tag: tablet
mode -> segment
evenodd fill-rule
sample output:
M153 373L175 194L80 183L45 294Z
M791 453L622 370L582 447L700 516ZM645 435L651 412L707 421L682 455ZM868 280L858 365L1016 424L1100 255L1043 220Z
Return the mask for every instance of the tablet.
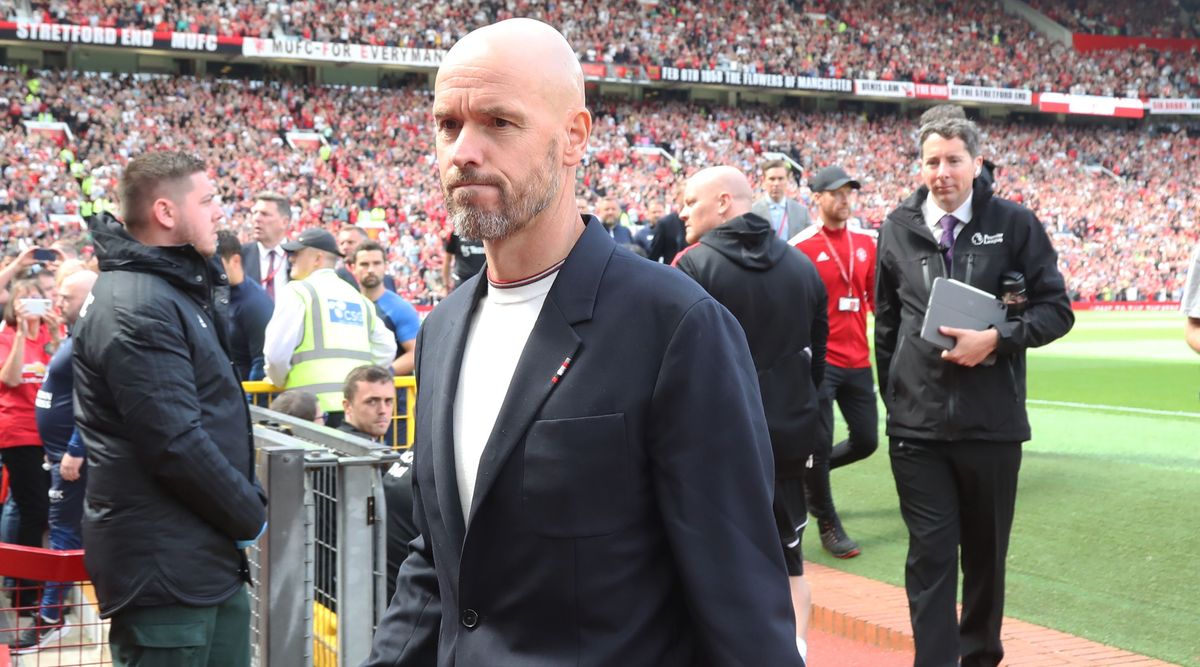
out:
M922 338L943 349L952 349L956 342L954 338L940 334L938 329L942 326L983 331L1005 321L1007 317L1006 306L1001 300L989 293L959 281L939 277L934 281L921 331Z

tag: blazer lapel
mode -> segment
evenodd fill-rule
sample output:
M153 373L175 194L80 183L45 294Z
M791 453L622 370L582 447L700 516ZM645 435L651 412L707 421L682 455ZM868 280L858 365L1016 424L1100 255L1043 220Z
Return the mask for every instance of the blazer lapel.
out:
M247 261L244 269L246 275L253 277L256 283L262 286L262 277L258 243L251 245L247 254Z
M526 432L556 384L555 376L567 358L575 359L587 351L579 349L581 342L573 327L576 323L590 319L601 277L615 246L614 242L598 220L585 218L588 222L584 232L563 265L547 298L522 353L488 441L481 456L468 526L494 484L496 476Z
M803 205L797 200L788 198L787 203L789 223L788 225L789 229L785 230L786 236L785 240L790 239L794 234L792 230L800 230L806 219L803 209Z
M418 391L432 390L436 393L425 403L432 408L431 439L436 485L437 507L444 525L457 552L453 560L457 564L465 535L465 524L458 490L454 451L453 410L466 340L474 308L486 289L485 269L463 285L460 290L471 290L469 298L454 302L444 302L440 307L452 307L447 316L448 324L440 334L438 342L431 350L433 364L422 374L429 378L437 378L437 382L422 383Z

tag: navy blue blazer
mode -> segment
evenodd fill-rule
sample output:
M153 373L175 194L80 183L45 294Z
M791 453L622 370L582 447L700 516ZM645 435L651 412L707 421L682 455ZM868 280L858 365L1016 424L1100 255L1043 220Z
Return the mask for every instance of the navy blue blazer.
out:
M454 465L453 406L472 311L486 290L482 271L434 308L418 335L414 517L420 534L398 575L396 593L377 630L368 666L498 667L653 665L663 667L746 665L801 666L781 545L772 514L774 476L771 449L755 371L742 329L731 314L682 273L616 246L598 220L592 218L562 267L530 335L481 458L469 522L464 525ZM567 357L572 361L557 383L553 379Z

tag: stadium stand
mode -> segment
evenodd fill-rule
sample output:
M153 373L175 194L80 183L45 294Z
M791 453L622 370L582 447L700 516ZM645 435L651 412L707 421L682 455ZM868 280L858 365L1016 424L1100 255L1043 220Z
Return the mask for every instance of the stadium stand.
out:
M425 116L430 98L425 88L371 89L136 75L41 74L38 95L30 97L28 80L13 69L0 72L1 141L12 148L0 161L0 237L26 244L38 235L70 235L72 229L52 224L50 214L78 213L87 201L110 199L120 169L128 157L149 149L169 146L194 151L215 167L230 225L245 233L253 193L266 188L284 191L299 211L294 229L322 223L335 228L377 208L388 225L382 234L401 295L414 304L431 304L440 292L441 240L446 223ZM1033 207L1054 236L1068 281L1076 298L1176 299L1181 289L1188 250L1197 242L1196 197L1183 175L1200 168L1200 141L1185 129L1163 125L1049 125L1044 122L985 122L985 155L1000 166L999 189L1006 196ZM593 103L596 119L592 149L577 195L591 205L601 196L616 197L637 220L651 199L666 199L677 181L699 166L726 163L754 173L764 151L785 152L811 172L836 160L864 181L857 212L867 228L878 226L887 212L916 185L914 120L891 113L799 112L775 107L728 107L689 102L625 102L602 99ZM309 129L328 134L329 152L293 151L283 138L287 129ZM41 114L67 122L76 140L27 133L18 121ZM675 162L636 150L640 146L660 147L675 157ZM83 173L73 177L69 159L81 161Z
M1077 33L1193 39L1200 37L1194 20L1189 20L1184 9L1177 0L1143 0L1133 3L1098 0L1026 0L1030 5L1061 25Z
M1148 49L1081 53L1036 31L1024 20L1006 12L1000 0L897 3L890 0L835 1L831 0L707 0L669 5L626 0L607 2L524 0L508 3L441 3L430 0L402 3L365 0L351 3L305 0L298 2L166 2L162 0L55 0L30 3L25 13L16 2L11 15L29 20L112 27L132 27L246 37L297 37L309 40L444 49L474 27L512 16L533 16L560 27L576 46L580 59L587 62L734 70L853 79L876 79L1005 87L1099 95L1186 96L1199 88L1197 52ZM1154 0L1150 3L1110 3L1097 0L1040 0L1037 7L1076 30L1083 16L1104 32L1127 30L1193 36L1173 0Z

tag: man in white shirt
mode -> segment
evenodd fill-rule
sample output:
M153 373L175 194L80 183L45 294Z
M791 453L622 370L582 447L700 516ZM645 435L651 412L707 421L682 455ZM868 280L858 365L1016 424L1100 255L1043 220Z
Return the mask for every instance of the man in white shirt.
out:
M776 236L787 241L798 234L811 224L807 207L786 195L787 185L789 178L789 165L782 160L770 160L762 165L763 184L765 196L753 204L752 212L769 221Z
M291 207L286 197L278 193L266 191L257 194L251 212L255 241L242 245L243 267L247 276L257 281L274 302L279 291L289 281L289 268L286 253L281 246L291 219Z
M420 534L398 574L395 597L377 628L369 666L632 665L762 664L777 667L801 667L786 573L772 511L773 458L756 375L742 329L730 313L682 273L638 257L615 241L598 218L581 218L574 195L577 171L586 153L593 119L585 106L583 73L571 47L553 27L530 19L515 19L478 29L454 44L437 73L433 110L437 154L447 210L459 234L483 241L487 268L454 291L428 316L417 337L415 370L419 384L413 478L414 518ZM627 345L629 331L638 331L637 345Z

